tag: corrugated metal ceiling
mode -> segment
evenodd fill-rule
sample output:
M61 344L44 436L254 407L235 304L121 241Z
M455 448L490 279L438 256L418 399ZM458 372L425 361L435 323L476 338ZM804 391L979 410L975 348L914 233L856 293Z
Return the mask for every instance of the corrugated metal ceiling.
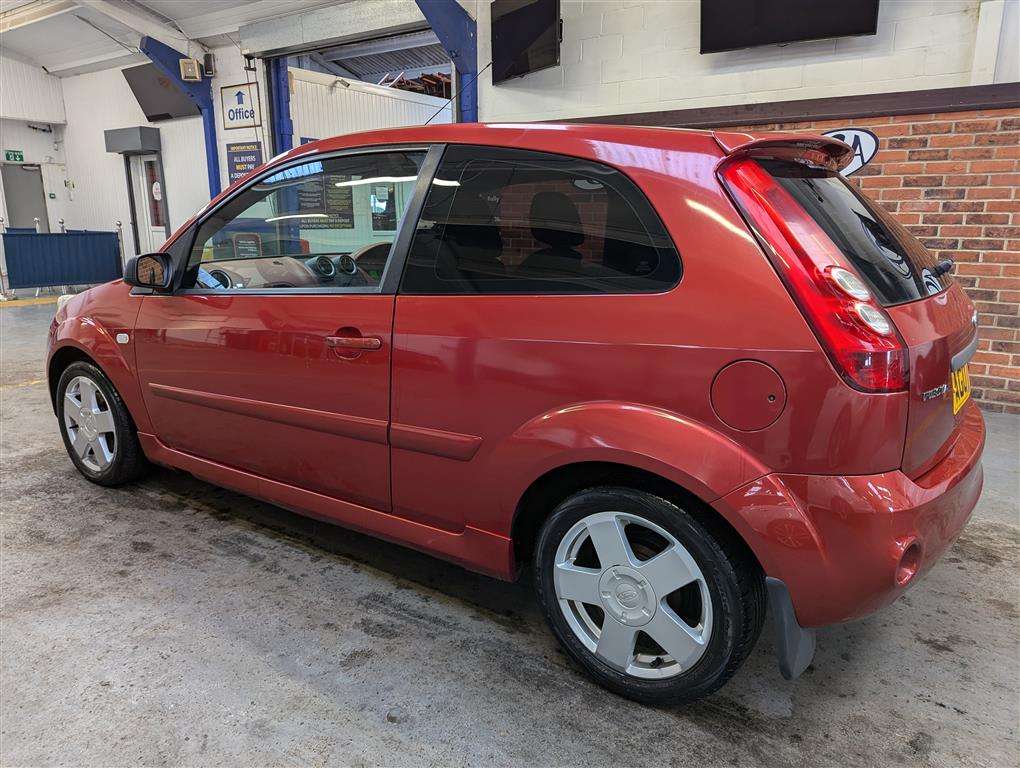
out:
M330 60L334 61L357 77L364 78L379 74L391 73L395 74L407 70L415 70L450 64L449 56L440 44L435 44L348 58L339 58L331 55Z

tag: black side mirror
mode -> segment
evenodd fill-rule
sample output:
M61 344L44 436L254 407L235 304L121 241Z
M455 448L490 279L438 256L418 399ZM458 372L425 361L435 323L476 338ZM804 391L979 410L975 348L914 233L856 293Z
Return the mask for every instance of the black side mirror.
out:
M157 252L131 258L125 265L123 279L128 285L160 291L169 289L172 283L173 264L167 254Z

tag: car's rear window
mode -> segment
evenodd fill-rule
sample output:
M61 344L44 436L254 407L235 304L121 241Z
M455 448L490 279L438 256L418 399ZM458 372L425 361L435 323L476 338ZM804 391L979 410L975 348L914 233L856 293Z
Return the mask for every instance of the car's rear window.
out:
M879 301L887 306L909 302L941 292L950 285L949 274L936 275L936 258L891 215L861 195L837 173L788 161L762 160L761 164L786 191L790 193L852 263L869 284Z

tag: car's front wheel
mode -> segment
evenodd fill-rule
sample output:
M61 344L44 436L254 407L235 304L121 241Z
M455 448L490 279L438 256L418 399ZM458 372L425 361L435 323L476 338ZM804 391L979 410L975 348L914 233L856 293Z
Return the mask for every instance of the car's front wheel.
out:
M133 422L124 403L108 378L93 364L83 361L70 364L63 372L58 382L56 394L57 415L65 448L76 467L89 481L105 486L119 485L135 479L143 472L147 465L139 444Z
M581 491L560 504L545 522L536 546L535 579L539 599L551 628L571 656L600 683L622 695L644 702L688 702L712 693L731 677L753 647L764 621L765 591L761 571L738 542L721 529L713 530L680 507L656 495L627 488L606 487Z

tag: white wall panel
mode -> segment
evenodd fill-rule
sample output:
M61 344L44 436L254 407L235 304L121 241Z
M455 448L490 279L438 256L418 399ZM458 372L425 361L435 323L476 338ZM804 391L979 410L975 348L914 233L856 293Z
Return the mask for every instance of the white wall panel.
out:
M422 125L436 114L431 123L451 123L451 110L444 99L347 79L349 86L344 86L337 77L291 67L291 113L294 124L295 144L303 137L318 139L361 131L392 127Z
M63 126L59 124L43 124L31 120L31 128L29 121L0 118L0 141L3 149L21 150L24 154L26 163L64 163L63 142Z
M22 61L7 55L0 55L0 118L51 123L65 123L65 111L62 96L60 79L48 74L39 67Z
M130 212L123 156L105 151L104 130L146 125L159 128L165 177L164 185L171 229L178 227L209 199L201 118L193 117L148 124L119 68L63 79L63 85L67 122L64 145L68 177L74 185L72 208L67 218L69 227L111 230L118 219L124 224L126 253L130 256L134 250L130 229Z

